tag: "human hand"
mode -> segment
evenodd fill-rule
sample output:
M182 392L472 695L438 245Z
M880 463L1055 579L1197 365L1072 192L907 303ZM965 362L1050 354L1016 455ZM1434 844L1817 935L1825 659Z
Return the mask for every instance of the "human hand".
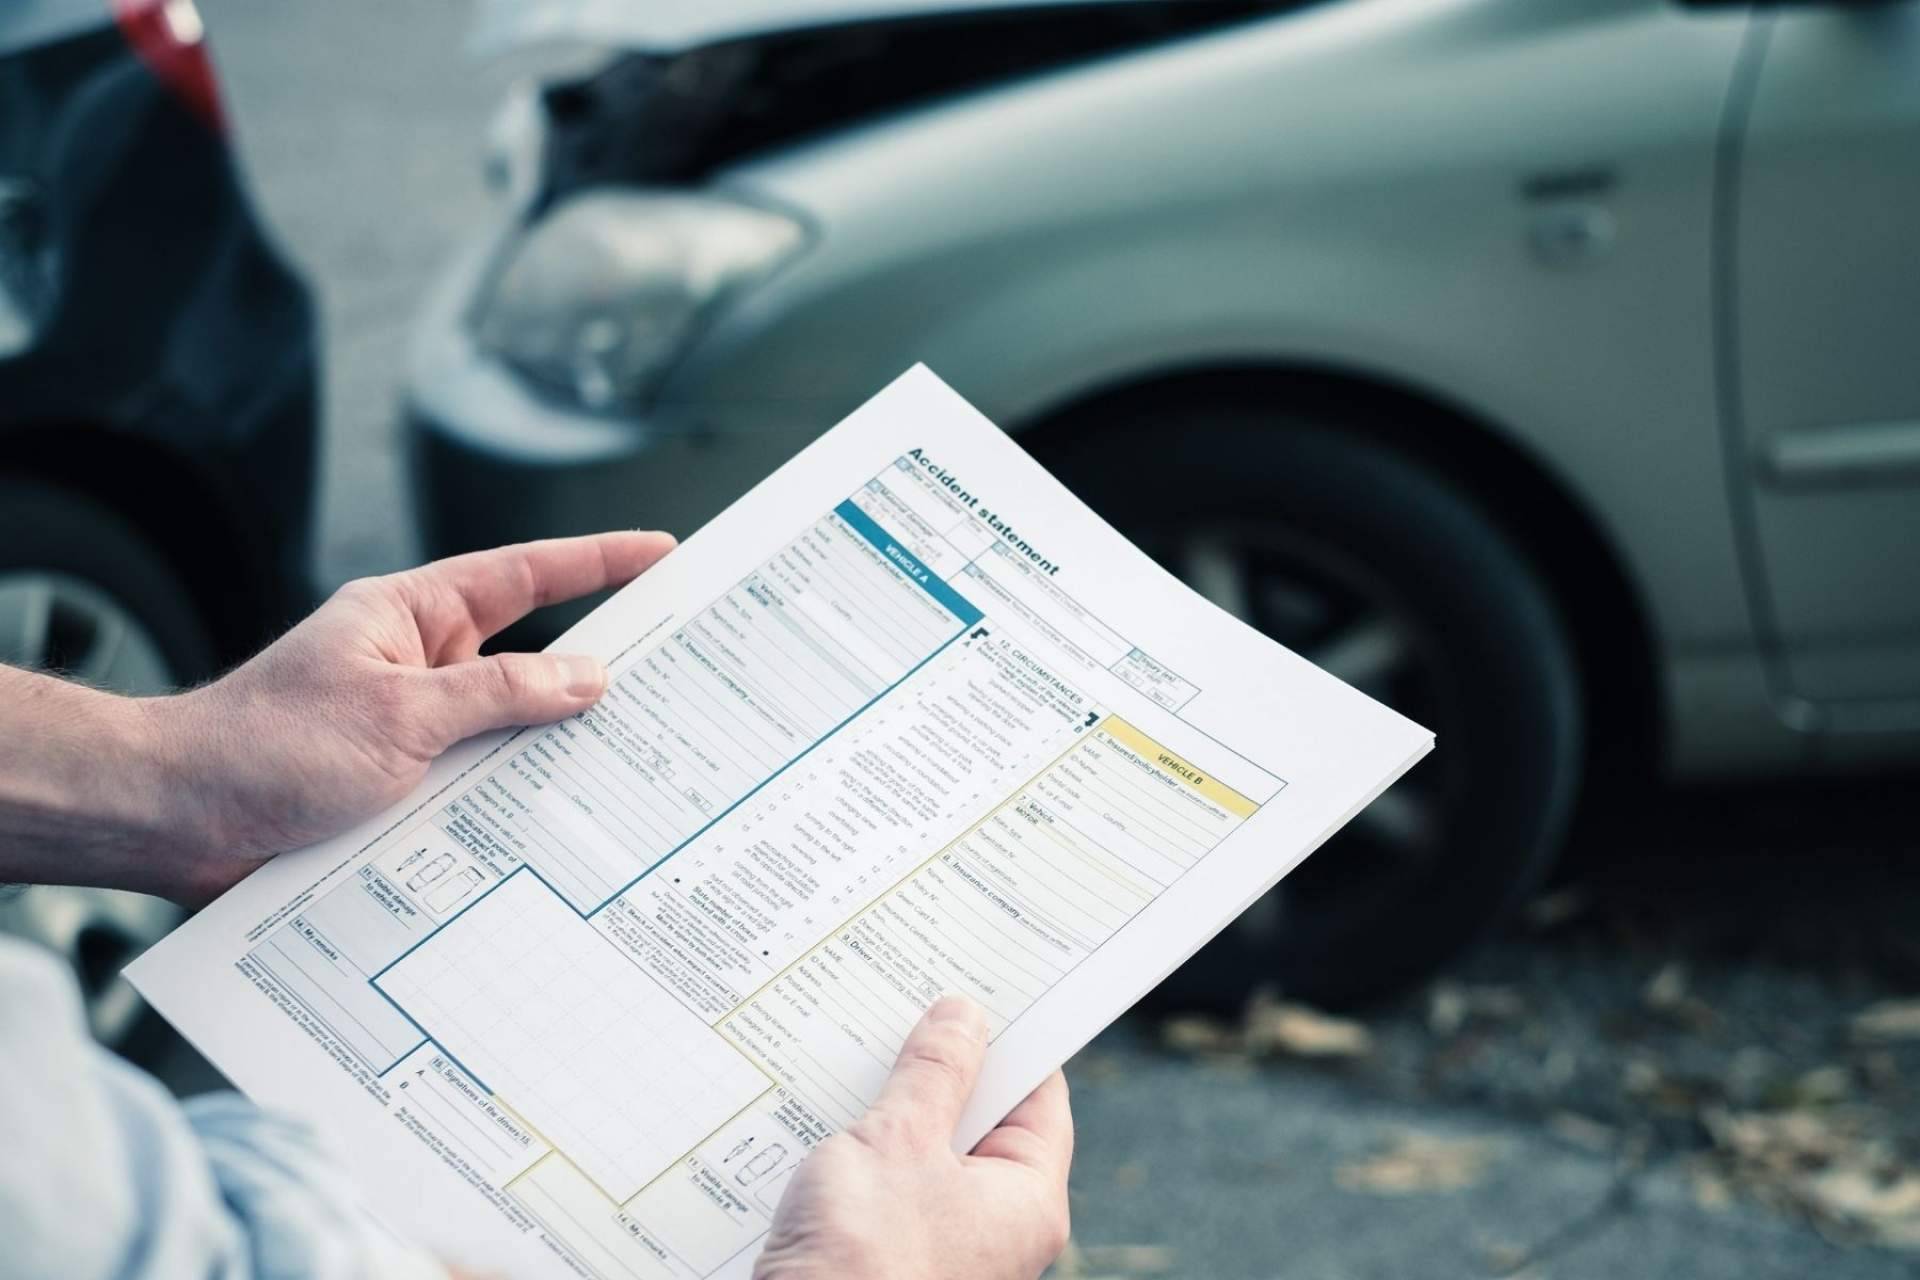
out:
M153 721L174 781L167 790L178 807L165 826L175 836L149 869L152 890L189 903L210 899L272 856L336 833L404 798L447 747L488 729L558 720L592 706L605 690L607 674L599 660L585 655L507 653L478 657L481 643L534 608L626 583L676 545L665 533L619 532L529 543L454 557L401 573L351 582L272 645L229 675L185 694L136 702Z
M1065 1246L1070 1225L1066 1185L1074 1141L1066 1081L1057 1071L965 1156L950 1149L963 1107L971 1095L987 1049L988 1025L978 1005L956 996L935 1003L909 1037L883 1093L860 1121L820 1145L799 1168L785 1193L753 1275L762 1280L1034 1280Z

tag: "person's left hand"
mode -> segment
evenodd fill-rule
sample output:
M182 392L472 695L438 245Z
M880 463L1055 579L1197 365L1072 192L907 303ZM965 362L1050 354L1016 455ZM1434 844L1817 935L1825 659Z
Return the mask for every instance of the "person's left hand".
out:
M534 608L626 583L676 545L664 532L621 532L529 543L455 557L405 572L351 582L283 637L226 677L184 694L142 701L174 778L169 790L180 806L167 824L176 845L148 864L152 890L188 903L210 899L270 857L336 833L404 798L447 747L488 729L558 720L594 705L606 688L607 674L599 660L585 655L477 652L484 641Z
M1073 1127L1065 1076L1056 1071L964 1156L950 1146L984 1063L989 1041L988 1019L977 1003L950 995L936 1002L907 1037L890 1078L871 1108L846 1131L828 1138L802 1162L782 1196L753 1273L754 1280L1035 1280L1066 1246L1070 1231L1068 1183L1073 1147Z

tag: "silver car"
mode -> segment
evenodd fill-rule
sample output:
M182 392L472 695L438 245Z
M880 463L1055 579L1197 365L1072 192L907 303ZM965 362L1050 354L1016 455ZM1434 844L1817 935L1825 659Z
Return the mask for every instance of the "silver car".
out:
M1260 980L1322 1002L1374 996L1429 970L1541 880L1578 801L1634 806L1651 779L1884 767L1920 754L1920 289L1920 5L1807 3L1776 9L1667 0L1346 0L1314 5L1190 0L1063 4L739 0L707 5L499 4L482 27L483 46L566 38L607 51L591 70L517 94L498 119L492 156L504 212L464 253L420 321L406 403L430 551L637 522L691 531L900 370L922 359L1012 432L1110 520L1219 604L1439 731L1440 752L1170 983L1176 998L1226 1003Z

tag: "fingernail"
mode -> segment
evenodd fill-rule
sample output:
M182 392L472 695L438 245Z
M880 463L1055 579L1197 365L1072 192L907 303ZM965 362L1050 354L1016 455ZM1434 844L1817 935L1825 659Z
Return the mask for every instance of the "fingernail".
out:
M590 655L569 654L557 656L564 679L567 695L575 697L598 697L604 690L607 678L605 669L600 661Z

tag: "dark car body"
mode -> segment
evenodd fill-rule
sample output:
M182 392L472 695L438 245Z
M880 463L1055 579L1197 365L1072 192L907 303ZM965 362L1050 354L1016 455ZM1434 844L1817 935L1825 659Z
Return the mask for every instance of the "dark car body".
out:
M317 434L316 319L308 288L277 253L254 214L226 134L199 13L185 0L7 0L0 4L0 663L47 669L122 692L151 695L205 678L241 657L311 604L309 555ZM121 964L178 922L178 909L154 899L97 889L39 887L0 897L0 931L34 939L66 957L82 984L94 1033L124 1050L143 1020L137 996L117 977Z
M310 293L264 235L242 186L190 5L93 0L26 0L0 7L0 279L13 313L0 328L0 478L90 498L130 523L186 586L218 660L231 660L310 603L308 556L316 439L316 326Z

